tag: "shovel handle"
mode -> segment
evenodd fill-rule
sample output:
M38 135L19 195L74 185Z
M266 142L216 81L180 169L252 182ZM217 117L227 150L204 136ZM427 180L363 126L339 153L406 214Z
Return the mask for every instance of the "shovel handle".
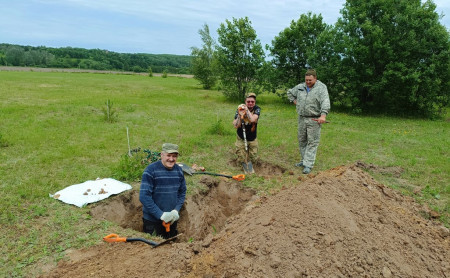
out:
M232 178L238 181L242 181L245 180L245 175L243 174L233 176L221 174L216 173L204 172L195 172L191 174L209 175L216 176L220 176L228 178Z
M165 221L162 221L162 224L165 228L166 232L170 232L170 223L166 223Z
M110 234L108 235L103 238L104 241L109 242L126 242L128 238L120 237L116 234Z
M142 238L130 238L120 237L116 234L111 234L104 237L103 240L107 242L128 242L141 241L146 243L154 247L158 246L158 243Z

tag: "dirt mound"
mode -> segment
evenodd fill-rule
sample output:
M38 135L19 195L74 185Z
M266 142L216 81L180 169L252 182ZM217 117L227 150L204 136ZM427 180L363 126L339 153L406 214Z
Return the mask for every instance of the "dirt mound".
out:
M403 196L377 182L359 167L353 165L348 167L340 167L308 177L299 182L298 186L284 189L274 196L257 198L250 192L242 198L238 182L212 179L202 180L206 184L211 183L205 192L193 196L181 217L189 220L179 227L190 235L190 239L155 248L139 242L110 244L103 243L71 256L71 260L59 262L58 267L43 277L269 277L448 277L450 272L449 251L450 231L441 225L422 218L420 214L424 208L415 203L411 198ZM210 219L216 218L226 219L221 230L214 233L198 223L216 223ZM205 207L212 213L202 212Z

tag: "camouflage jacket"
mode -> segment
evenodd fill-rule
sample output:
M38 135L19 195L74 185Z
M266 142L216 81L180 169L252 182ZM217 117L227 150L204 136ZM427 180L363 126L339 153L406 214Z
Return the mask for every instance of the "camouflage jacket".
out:
M288 99L292 102L297 99L296 108L298 115L305 117L319 117L323 114L328 115L330 108L330 102L327 87L325 84L318 80L310 90L308 94L307 88L305 83L301 83L287 91L287 95Z

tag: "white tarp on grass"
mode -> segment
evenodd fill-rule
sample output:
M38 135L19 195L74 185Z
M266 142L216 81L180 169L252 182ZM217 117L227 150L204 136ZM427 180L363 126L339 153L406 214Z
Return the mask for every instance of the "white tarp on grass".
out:
M59 200L65 203L71 204L80 207L82 207L90 203L93 203L107 198L114 194L118 194L124 191L132 189L131 185L123 183L114 179L110 178L103 179L98 179L94 181L87 181L83 183L79 184L72 185L61 190L52 195L53 194L48 194L53 198Z

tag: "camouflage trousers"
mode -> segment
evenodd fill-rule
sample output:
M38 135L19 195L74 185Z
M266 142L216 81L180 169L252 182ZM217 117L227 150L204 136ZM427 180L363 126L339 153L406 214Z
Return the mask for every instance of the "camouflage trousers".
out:
M256 139L252 141L247 141L247 145L248 147L246 152L245 147L245 141L238 136L237 137L235 144L236 149L235 149L237 157L239 163L248 162L253 161L251 162L255 162L257 158L258 147L258 143L257 139Z
M299 116L298 121L298 138L299 146L301 157L301 161L305 167L313 168L315 162L317 150L319 145L321 129L321 125L316 122L312 120L314 118L308 118Z

